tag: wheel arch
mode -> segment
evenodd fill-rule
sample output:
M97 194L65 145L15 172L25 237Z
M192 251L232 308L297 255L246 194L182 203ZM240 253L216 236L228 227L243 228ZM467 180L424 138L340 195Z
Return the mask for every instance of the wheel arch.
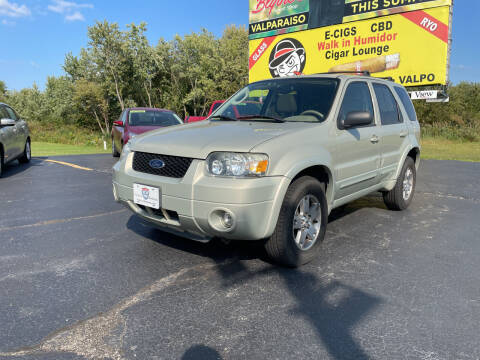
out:
M406 157L410 157L414 160L417 170L419 165L420 159L420 154L421 152L419 147L416 146L412 148L407 154L404 160L406 159Z
M418 170L420 163L420 157L421 151L419 146L417 145L413 145L408 148L405 151L402 156L397 168L394 178L390 179L387 184L386 183L384 190L388 191L392 190L394 188L401 171L405 162L408 157L410 157L414 160L416 170Z
M327 204L329 204L329 209L334 197L333 190L333 176L331 171L329 167L325 165L311 165L297 172L292 178L290 184L301 177L306 176L310 176L315 178L321 183L325 184L325 193L327 200Z
M331 171L331 167L326 164L316 161L312 161L299 164L290 170L284 177L285 180L279 190L273 205L273 208L269 223L266 228L265 238L270 237L274 232L285 196L290 185L297 179L303 176L311 176L317 179L321 182L325 184L328 209L329 214L331 212L334 196L334 181L333 172Z

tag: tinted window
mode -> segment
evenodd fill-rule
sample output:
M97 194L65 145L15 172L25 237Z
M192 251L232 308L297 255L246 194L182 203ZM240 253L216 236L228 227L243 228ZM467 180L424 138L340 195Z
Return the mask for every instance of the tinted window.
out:
M15 113L12 109L7 106L5 108L8 114L8 117L9 119L18 120L18 119Z
M402 103L407 113L410 120L413 121L417 121L416 111L408 94L404 88L396 87L394 88Z
M141 110L130 110L129 115L129 126L168 126L181 124L182 122L174 113L170 112L157 111Z
M368 112L372 115L372 119L374 113L372 100L370 91L368 85L364 82L354 82L349 84L344 96L338 119L340 125L344 121L349 113L354 112Z
M373 85L376 96L380 112L381 120L382 125L386 125L397 124L402 121L399 115L397 103L390 90L387 86L380 84L375 84Z

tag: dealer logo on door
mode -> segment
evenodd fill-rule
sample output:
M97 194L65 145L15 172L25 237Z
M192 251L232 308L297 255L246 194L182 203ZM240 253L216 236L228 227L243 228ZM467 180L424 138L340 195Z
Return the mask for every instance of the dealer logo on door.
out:
M306 54L305 49L301 43L297 40L292 38L288 38L282 40L277 43L270 54L269 65L269 69L272 77L285 77L289 76L302 75L306 62Z

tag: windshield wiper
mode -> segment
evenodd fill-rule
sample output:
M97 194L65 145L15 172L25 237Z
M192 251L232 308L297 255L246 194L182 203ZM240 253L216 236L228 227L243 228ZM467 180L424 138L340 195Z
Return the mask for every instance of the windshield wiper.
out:
M274 122L280 123L284 123L285 121L285 120L273 117L261 115L253 115L249 116L242 116L237 119L242 120L252 120L259 119L270 120Z
M224 121L238 121L238 119L222 115L217 115L212 117L211 116L210 120L214 119L218 119Z

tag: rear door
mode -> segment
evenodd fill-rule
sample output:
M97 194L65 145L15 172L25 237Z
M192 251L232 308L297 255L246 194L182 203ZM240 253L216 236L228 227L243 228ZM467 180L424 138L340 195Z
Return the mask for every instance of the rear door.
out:
M379 132L379 128L375 120L374 109L370 87L365 81L350 81L346 86L343 97L342 104L337 117L336 142L337 146L334 155L333 154L337 181L336 200L351 195L375 185L378 183L378 172L380 163ZM341 124L348 114L357 111L369 111L372 115L372 123L367 126L345 129L342 128Z
M419 125L415 109L413 104L405 88L398 86L394 86L394 89L400 101L403 105L404 110L406 113L406 123L410 133L416 137L418 143L420 143L420 125Z
M403 154L408 144L408 128L399 106L389 86L381 83L374 82L373 86L376 97L376 104L381 121L381 126L380 135L381 139L380 144L381 152L380 181L389 179L393 179L395 175Z

